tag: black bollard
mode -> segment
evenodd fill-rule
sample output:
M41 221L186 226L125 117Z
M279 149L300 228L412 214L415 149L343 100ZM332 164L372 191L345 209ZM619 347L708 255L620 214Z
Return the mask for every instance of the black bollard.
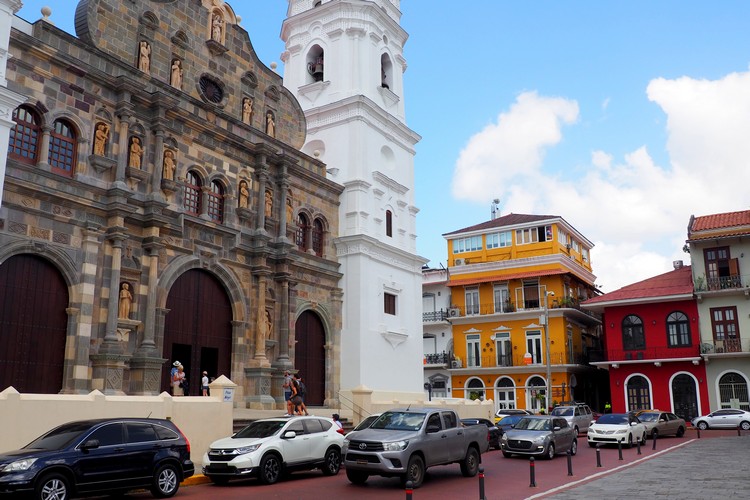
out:
M737 430L737 435L740 436L741 436L741 425L738 425Z
M697 438L700 439L701 437L700 427L698 427L696 428L697 432Z
M482 500L486 500L485 492L484 477L485 479L484 472L484 467L480 465L478 474L479 478L479 499Z
M619 460L621 461L623 460L622 447L622 439L618 440L618 446Z
M640 439L637 439L637 455L641 455L641 443Z
M597 468L601 468L602 467L600 453L600 444L597 444L596 447L596 452Z
M534 457L530 457L530 487L536 487L535 476L535 461Z
M406 500L412 500L413 490L413 482L411 481L407 481L405 485L406 490Z
M656 450L656 444L658 437L658 433L653 433L652 436L652 450Z
M573 476L572 463L572 451L568 449L567 454L567 455L568 476Z

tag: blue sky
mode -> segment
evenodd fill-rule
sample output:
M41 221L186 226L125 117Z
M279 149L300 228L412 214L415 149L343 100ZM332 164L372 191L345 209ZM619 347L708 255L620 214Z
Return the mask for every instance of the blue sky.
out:
M591 256L597 282L605 292L670 270L674 259L690 260L682 250L690 216L750 209L750 1L637 1L620 2L471 0L401 0L402 24L410 36L406 46L405 100L407 124L422 136L415 160L418 215L418 253L429 259L433 268L448 260L443 234L490 219L490 201L499 197L501 213L559 214L596 244ZM230 0L263 63L279 62L284 48L279 36L288 3L284 0ZM52 7L52 21L60 28L73 33L74 0L28 1L18 15L34 22L44 4Z

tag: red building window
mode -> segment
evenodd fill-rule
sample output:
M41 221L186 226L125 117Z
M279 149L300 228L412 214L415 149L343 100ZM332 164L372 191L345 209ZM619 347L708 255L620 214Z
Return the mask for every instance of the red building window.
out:
M322 223L319 219L315 219L312 234L312 246L314 251L316 255L322 257L323 253L324 232Z
M211 184L211 190L208 194L208 199L207 214L211 220L217 223L223 223L224 201L224 187L218 182L214 180Z
M623 349L628 350L645 349L646 345L642 319L635 315L627 315L622 322L622 331Z
M58 120L54 122L52 131L50 135L49 154L49 162L52 172L60 174L72 178L75 170L75 165L77 149L76 145L77 139L73 128L66 122L62 120Z
M26 163L35 164L38 157L39 138L41 133L40 121L36 113L28 107L22 106L13 111L13 120L16 124L10 131L8 154L10 157Z
M184 194L184 208L187 214L198 216L200 215L201 209L201 201L202 183L200 177L195 172L191 171L187 173L185 181L183 194Z
M667 330L668 347L682 347L691 345L690 326L688 316L678 310L668 315L666 322Z
M296 241L299 250L306 251L308 247L308 234L310 226L307 218L304 214L300 213L297 220Z

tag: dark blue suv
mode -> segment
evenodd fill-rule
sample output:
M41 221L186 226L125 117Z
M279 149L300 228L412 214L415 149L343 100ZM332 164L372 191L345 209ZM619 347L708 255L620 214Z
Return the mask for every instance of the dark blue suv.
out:
M188 440L171 421L160 419L117 418L70 422L55 428L19 450L0 453L0 496L25 492L32 493L35 500L63 499L100 492L109 494L147 487L154 496L161 498L171 497L177 492L181 481L193 475L195 467L190 459L190 446Z

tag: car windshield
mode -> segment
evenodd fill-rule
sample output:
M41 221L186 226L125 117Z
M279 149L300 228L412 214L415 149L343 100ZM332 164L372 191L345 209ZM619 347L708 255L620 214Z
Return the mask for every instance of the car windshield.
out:
M362 422L353 429L353 431L358 431L369 428L372 424L378 417L380 415L373 415L366 417Z
M573 416L574 414L574 409L572 408L557 407L552 410L551 415L556 416Z
M654 422L658 421L660 413L642 413L638 415L638 419L642 421L643 422Z
M65 448L87 431L91 429L92 425L90 422L86 423L80 422L72 422L58 427L31 442L22 449L59 450Z
M235 434L232 438L265 438L277 434L287 422L283 420L262 420L253 422L246 427Z
M628 424L628 419L627 415L619 414L604 414L598 418L596 423L601 424Z
M504 418L497 424L503 426L509 426L514 425L524 416L518 415L512 415Z
M421 413L390 411L384 413L372 424L371 428L376 429L399 430L406 430L415 431L420 429L426 416L426 413Z
M547 431L551 430L551 420L547 419L531 418L523 418L515 425L515 429L528 430L543 431Z

